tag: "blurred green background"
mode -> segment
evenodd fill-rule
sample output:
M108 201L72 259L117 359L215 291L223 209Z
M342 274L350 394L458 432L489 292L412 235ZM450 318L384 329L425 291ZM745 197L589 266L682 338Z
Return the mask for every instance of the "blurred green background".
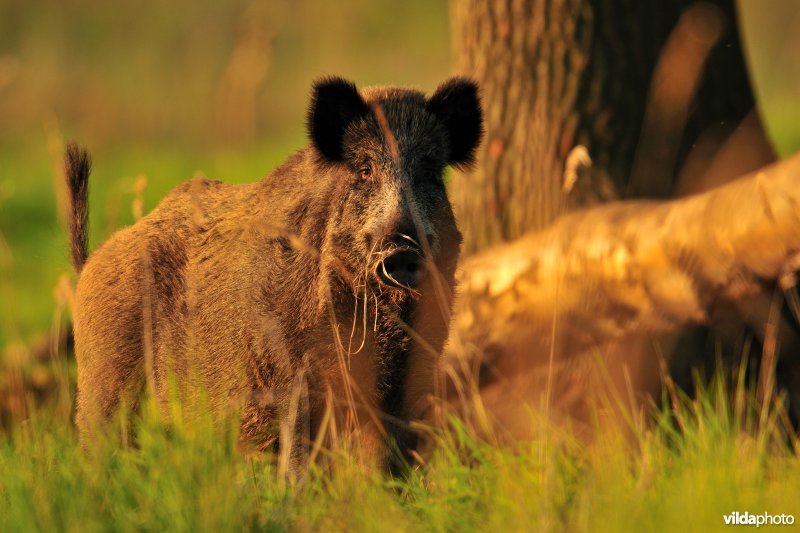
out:
M758 105L767 129L777 153L784 157L800 150L800 58L800 0L737 0L736 4L746 60Z
M333 74L351 78L361 85L384 84L411 85L429 92L451 72L449 13L446 0L390 2L363 0L325 1L179 0L146 0L128 3L93 0L0 0L0 354L25 368L35 346L46 346L51 323L60 322L68 292L55 287L69 270L62 210L63 194L60 160L64 140L75 139L89 147L95 161L91 184L91 245L93 249L115 229L133 221L135 209L147 213L170 187L199 173L231 182L255 181L305 143L304 120L310 85L315 77Z

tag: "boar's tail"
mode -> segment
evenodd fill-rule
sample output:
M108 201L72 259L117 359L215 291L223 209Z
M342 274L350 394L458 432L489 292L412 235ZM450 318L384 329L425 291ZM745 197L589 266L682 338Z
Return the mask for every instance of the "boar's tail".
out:
M75 142L71 142L66 146L65 157L65 172L69 196L69 230L70 250L71 260L76 273L80 272L88 257L88 182L91 169L91 159L86 149L79 147Z

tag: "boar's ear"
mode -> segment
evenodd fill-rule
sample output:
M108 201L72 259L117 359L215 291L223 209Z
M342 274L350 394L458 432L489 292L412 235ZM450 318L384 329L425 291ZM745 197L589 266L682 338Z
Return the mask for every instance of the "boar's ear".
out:
M476 82L465 78L455 77L443 83L429 100L427 104L428 111L437 117L445 126L449 134L450 148L448 164L459 166L469 166L474 162L476 150L483 134L483 115Z
M338 77L319 79L314 83L312 97L308 112L307 123L308 133L313 143L325 158L331 161L341 161L343 157L343 137L347 126L354 120L368 113L370 109L359 94L353 83Z

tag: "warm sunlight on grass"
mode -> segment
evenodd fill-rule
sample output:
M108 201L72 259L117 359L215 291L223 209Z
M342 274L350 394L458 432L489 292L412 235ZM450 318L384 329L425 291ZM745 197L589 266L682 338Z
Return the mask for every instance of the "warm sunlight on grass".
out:
M724 525L723 516L735 511L778 514L791 512L800 497L800 460L791 450L796 441L786 433L779 408L760 414L743 388L732 393L717 382L694 399L681 399L673 412L663 411L651 429L637 431L634 440L614 432L592 445L545 441L518 444L515 449L486 445L470 437L472 430L455 420L448 430L433 432L437 444L433 455L403 478L393 479L359 469L346 455L326 450L326 468L314 467L302 482L294 486L281 484L271 455L244 455L237 448L235 430L213 429L209 420L197 420L189 427L174 423L166 427L152 411L138 419L138 447L122 446L116 438L98 439L89 455L80 450L72 426L57 415L41 412L0 442L0 530L104 530L112 523L123 529L239 531L243 529L496 531L549 529L589 531L718 530Z

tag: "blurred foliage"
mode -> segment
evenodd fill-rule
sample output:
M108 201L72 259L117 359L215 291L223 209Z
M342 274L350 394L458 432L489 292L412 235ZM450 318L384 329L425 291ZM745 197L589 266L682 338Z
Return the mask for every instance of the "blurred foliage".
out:
M319 75L336 74L354 78L360 84L404 84L430 89L450 70L448 16L446 1L373 2L369 0L321 1L186 0L122 3L93 0L1 0L0 5L0 142L41 135L43 123L55 117L67 132L96 148L119 142L166 142L176 145L205 146L239 139L224 129L225 115L254 121L255 137L276 137L299 132L311 79Z
M776 151L784 157L800 150L800 62L797 57L800 46L800 3L795 0L762 0L758 2L738 0L737 5L740 15L739 20L743 35L745 53L758 104Z

